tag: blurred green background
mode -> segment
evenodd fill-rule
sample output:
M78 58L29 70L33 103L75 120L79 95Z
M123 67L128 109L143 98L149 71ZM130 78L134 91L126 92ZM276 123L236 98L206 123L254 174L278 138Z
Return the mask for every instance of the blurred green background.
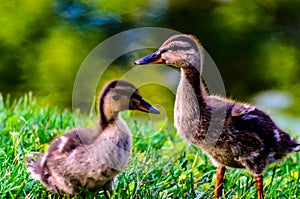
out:
M253 103L267 110L274 110L276 120L276 113L285 114L294 118L300 117L300 11L300 0L254 0L250 1L234 0L171 0L167 1L153 0L58 0L3 0L0 5L0 91L5 95L9 92L13 98L20 96L25 92L31 91L42 101L61 108L71 108L73 83L78 69L90 51L107 38L122 31L134 28L152 26L167 28L197 36L220 70L226 88L227 96L231 96L235 99ZM167 111L173 107L174 96L171 92L159 85L150 85L141 88L142 92L149 101L166 107ZM122 56L106 71L105 78L99 82L99 90L106 80L120 77L133 67L132 56ZM166 93L164 97L160 96L156 93ZM145 52L141 51L138 55L145 56ZM294 124L299 124L297 119Z

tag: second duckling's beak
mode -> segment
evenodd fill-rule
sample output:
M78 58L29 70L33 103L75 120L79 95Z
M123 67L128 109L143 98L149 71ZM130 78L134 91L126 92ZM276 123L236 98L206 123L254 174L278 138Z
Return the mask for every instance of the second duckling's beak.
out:
M134 62L136 65L151 64L165 64L165 60L161 57L161 52L159 51L157 51L153 53L137 60Z
M160 111L150 104L144 100L143 99L139 99L139 103L140 102L136 107L136 109L140 111L149 113L158 114L160 113Z

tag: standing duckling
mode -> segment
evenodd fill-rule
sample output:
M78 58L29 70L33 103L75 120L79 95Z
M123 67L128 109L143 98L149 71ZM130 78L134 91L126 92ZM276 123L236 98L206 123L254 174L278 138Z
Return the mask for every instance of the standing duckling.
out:
M96 191L100 189L108 190L112 189L114 179L126 166L130 157L132 148L132 136L126 124L119 115L119 111L132 110L137 110L149 113L159 114L159 111L144 100L135 86L125 81L120 80L116 80L107 84L100 97L99 108L100 113L99 128L81 128L70 130L52 142L49 148L45 154L36 153L34 158L27 158L27 166L33 178L38 180L49 190L53 192L59 192L63 191L70 194L77 194L81 188L86 188L91 191Z
M262 173L266 166L276 161L281 159L289 153L300 150L300 144L290 138L289 134L280 129L267 114L253 106L237 102L217 96L209 95L206 91L200 78L202 70L203 55L201 46L195 37L188 35L176 35L169 38L157 51L152 54L135 61L137 65L148 64L167 64L172 65L181 69L181 78L178 87L176 97L174 115L175 125L180 134L191 143L199 147L208 154L214 164L217 168L215 193L219 198L222 194L222 183L226 167L241 168L245 168L255 176L255 185L258 191L258 198L263 199L263 178ZM211 146L207 148L206 137L207 136L215 139L215 143ZM223 111L223 118L214 118L213 113L218 113Z

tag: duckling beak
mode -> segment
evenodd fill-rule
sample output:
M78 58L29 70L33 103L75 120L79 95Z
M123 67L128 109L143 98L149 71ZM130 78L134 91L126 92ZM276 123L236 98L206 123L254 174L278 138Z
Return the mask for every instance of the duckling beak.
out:
M159 51L157 51L149 55L139 59L134 62L136 65L151 64L165 64L165 60L161 57L161 52Z
M160 113L160 111L150 104L144 100L143 99L139 99L139 103L140 102L137 106L136 109L140 111L149 113L158 114Z

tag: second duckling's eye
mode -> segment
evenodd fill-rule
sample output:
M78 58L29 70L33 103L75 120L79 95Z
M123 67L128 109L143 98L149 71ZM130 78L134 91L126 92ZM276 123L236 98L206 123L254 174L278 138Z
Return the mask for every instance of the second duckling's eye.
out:
M115 101L116 99L116 101L120 99L121 98L117 95L113 95L115 96L112 96Z

